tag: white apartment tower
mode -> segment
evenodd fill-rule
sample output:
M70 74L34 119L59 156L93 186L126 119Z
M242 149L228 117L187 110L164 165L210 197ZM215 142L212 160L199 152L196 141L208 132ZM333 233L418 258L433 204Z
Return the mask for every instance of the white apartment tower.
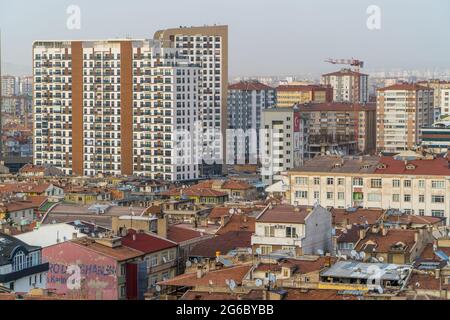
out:
M420 128L433 125L434 117L433 89L424 87L417 84L405 83L394 84L394 85L379 89L377 92L377 151L389 153L399 153L405 150L412 150L420 141Z
M201 68L201 85L199 89L199 104L198 116L199 122L203 131L203 150L209 159L201 164L200 173L203 177L219 175L226 171L225 160L227 117L228 56L228 26L215 26L189 27L182 27L157 31L154 36L154 39L163 41L180 50L181 54L188 57L190 63L198 64Z
M99 175L144 175L152 178L173 181L194 179L198 177L198 167L193 161L179 160L186 155L175 147L177 143L176 130L191 130L197 117L197 97L200 69L180 55L177 50L164 46L160 41L146 40L107 40L103 41L38 41L33 44L33 75L34 145L33 156L35 164L51 164L61 169L68 175L94 176Z
M322 75L322 83L326 85L330 85L333 89L333 102L345 102L365 104L369 101L368 94L368 75L347 69L342 69L342 70L335 72Z

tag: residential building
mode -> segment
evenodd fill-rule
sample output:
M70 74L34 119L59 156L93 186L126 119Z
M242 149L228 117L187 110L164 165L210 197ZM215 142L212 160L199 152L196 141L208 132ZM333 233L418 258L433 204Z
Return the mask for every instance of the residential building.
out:
M214 190L209 188L192 186L187 188L174 188L162 193L162 196L168 197L172 200L193 200L196 204L215 205L222 204L227 201L228 201L229 197L227 192Z
M368 75L347 69L341 69L343 70L322 75L322 83L329 86L333 87L333 102L341 102L360 103L364 104L368 102L369 98L368 91Z
M261 170L262 180L265 184L269 185L282 179L281 173L295 167L301 166L304 160L304 156L308 149L308 119L301 115L297 107L286 108L273 108L264 110L262 118L263 129L260 133L261 159L262 166Z
M35 246L31 246L11 236L1 233L0 234L0 285L6 287L15 292L22 293L27 293L34 288L41 288L45 289L47 286L47 272L49 269L49 264L42 258L41 247Z
M23 76L18 78L18 94L31 97L32 96L33 86L33 76Z
M228 86L228 128L231 135L227 140L228 145L227 150L227 164L257 164L259 152L259 131L261 127L261 119L262 111L276 105L276 93L275 89L257 81L242 81Z
M253 251L263 255L270 255L277 251L285 251L290 252L295 256L332 253L332 221L330 212L324 208L319 206L311 207L303 207L287 205L269 205L256 217L255 228L255 233L251 239Z
M339 103L318 103L298 105L300 113L308 115L309 121L308 139L309 151L309 158L319 154L324 155L328 153L335 154L352 154L361 153L366 154L374 152L376 147L376 104L361 104Z
M303 167L297 168L289 172L291 204L312 205L319 202L324 207L343 208L356 207L390 209L396 209L409 214L440 217L446 218L448 224L450 200L450 183L448 178L450 174L449 164L447 158L426 158L409 152L392 157L364 156L358 157L320 156L306 162Z
M170 42L170 46L179 49L181 54L188 57L190 63L200 65L201 81L198 92L199 103L197 116L201 124L201 128L203 132L202 142L205 149L205 153L211 154L209 161L204 161L200 167L200 176L205 177L219 175L226 172L226 166L223 166L226 152L227 104L228 70L228 26L224 25L216 25L212 26L190 27L173 28L157 31L153 38L157 40L162 40L166 43Z
M431 153L436 154L446 153L450 148L450 117L446 117L434 123L430 126L425 126L420 128L421 134L420 146L426 151Z
M434 120L433 107L434 109L433 96L433 90L413 83L400 83L394 85L378 89L377 94L377 149L379 152L396 153L406 150L410 150L420 143L420 128L433 125Z
M34 148L33 157L35 165L54 165L68 175L92 176L103 175L144 175L152 178L173 181L194 179L198 177L198 167L195 161L193 144L178 148L180 138L178 133L192 131L197 117L197 96L201 70L179 54L178 49L166 48L160 41L146 40L106 40L102 41L62 41L56 42L36 41L33 45L34 101Z
M434 119L437 120L439 116L445 116L450 115L450 82L437 79L431 79L427 81L419 81L418 84L433 90L434 94L434 106L436 110L434 114L438 116Z
M277 107L291 107L296 104L313 103L328 103L333 101L333 89L331 86L311 85L285 84L287 85L281 85L276 88L277 102Z
M11 75L2 75L1 84L1 95L7 97L15 96L17 93L16 77L15 77Z

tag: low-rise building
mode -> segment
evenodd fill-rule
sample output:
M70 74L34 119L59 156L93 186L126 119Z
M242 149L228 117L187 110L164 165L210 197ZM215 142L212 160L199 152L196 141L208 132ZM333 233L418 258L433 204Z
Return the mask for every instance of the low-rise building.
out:
M281 85L276 88L277 94L277 106L281 108L294 106L295 104L314 103L327 103L333 101L333 89L331 86L313 85L308 85L288 84L286 85Z
M296 256L312 254L321 254L332 252L332 221L330 212L321 206L309 207L303 207L287 205L279 205L275 206L270 205L257 216L255 224L255 233L251 239L254 252L264 255L269 255L273 252L278 251L287 251L292 253Z
M27 293L34 288L47 288L47 272L49 269L49 264L42 258L41 247L29 245L20 240L8 235L0 233L0 285L4 286L15 292L22 293Z

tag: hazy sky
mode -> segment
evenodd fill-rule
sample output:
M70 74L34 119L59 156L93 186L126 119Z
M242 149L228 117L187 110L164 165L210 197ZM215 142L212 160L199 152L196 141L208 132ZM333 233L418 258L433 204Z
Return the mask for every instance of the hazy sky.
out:
M318 73L337 68L322 61L328 57L343 58L360 58L366 62L367 69L372 70L398 68L437 68L450 66L450 1L445 0L231 0L60 0L0 0L0 24L3 36L3 72L31 73L31 46L33 40L94 39L126 37L151 38L157 29L182 25L229 24L229 71L231 76L254 75L276 75ZM69 30L66 26L66 8L72 4L81 7L81 30ZM381 30L369 30L366 26L368 15L365 11L369 5L378 5L381 10Z

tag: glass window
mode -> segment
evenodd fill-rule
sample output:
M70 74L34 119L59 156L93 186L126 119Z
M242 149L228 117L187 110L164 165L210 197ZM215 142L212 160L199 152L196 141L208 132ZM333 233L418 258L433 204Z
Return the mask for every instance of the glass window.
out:
M267 226L264 228L265 232L265 236L268 237L274 237L274 235L275 227L273 226Z
M404 197L404 201L406 202L410 202L411 200L411 195L407 194L405 194Z
M404 187L409 187L407 188L411 187L411 180L404 180Z
M419 180L419 188L424 188L425 186L425 180Z
M286 237L289 238L293 238L297 237L296 228L294 227L286 227Z
M445 197L441 195L432 195L431 202L434 203L444 203Z
M435 189L443 189L445 184L445 182L441 180L433 180L432 183L432 188Z
M392 181L392 185L395 189L396 188L400 187L400 180L396 179Z
M371 188L381 188L382 184L382 180L380 179L371 179Z
M327 185L333 185L334 183L334 179L332 178L327 178Z
M320 178L316 177L314 179L314 185L320 185Z
M419 201L420 203L424 203L425 201L425 196L423 195L419 195Z
M327 199L329 200L333 199L333 193L331 192L327 192L326 195Z
M345 195L344 192L338 192L338 200L344 200Z
M344 185L344 180L345 182L344 178L338 178L337 182L338 180L338 185Z
M296 180L296 184L299 185L308 185L308 178L306 177L297 177Z
M444 217L444 210L432 210L432 216L441 218Z
M363 178L353 178L353 185L356 186L363 186Z
M399 198L399 194L393 194L392 197L392 201L395 202L399 202L400 201Z

